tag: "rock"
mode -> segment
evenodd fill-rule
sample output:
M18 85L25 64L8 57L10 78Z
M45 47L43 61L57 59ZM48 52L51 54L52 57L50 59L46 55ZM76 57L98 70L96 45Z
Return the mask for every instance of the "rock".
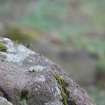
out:
M10 39L6 38L0 38L0 42L6 47L6 50L1 50L0 55L0 90L1 92L4 97L15 105L95 105L91 99L87 94L85 90L84 90L78 85L65 73L63 69L62 69L51 61L41 55L34 52L24 46L23 45L12 42Z
M45 56L46 56L55 62L62 66L69 75L79 83L83 85L90 84L94 83L95 77L96 61L94 58L89 55L90 54L85 51L86 50L80 49L76 49L74 48L73 50L72 46L65 46L64 48L60 47L64 45L55 45L50 43L47 35L47 37L44 36L43 40L39 40L38 42L33 41L33 43L31 47L32 50L33 48L33 50L43 54Z
M11 105L13 104L8 101L6 101L8 100L2 97L0 97L0 105Z

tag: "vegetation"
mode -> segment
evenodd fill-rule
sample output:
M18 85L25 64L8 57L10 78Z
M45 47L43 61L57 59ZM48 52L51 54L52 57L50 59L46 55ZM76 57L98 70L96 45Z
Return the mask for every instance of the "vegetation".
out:
M88 52L88 54L95 58L96 62L96 72L100 72L104 74L105 72L105 11L105 0L74 0L74 2L70 2L70 0L38 0L37 3L38 4L34 7L33 8L30 14L26 16L24 16L17 21L17 24L24 27L25 26L31 27L38 30L42 32L57 32L57 36L58 34L64 42L65 45L65 42L67 46L72 46L74 50L75 49L82 49ZM28 35L30 35L30 33L29 33L26 38L25 35L27 34L21 33L21 31L15 28L9 28L7 32L7 33L11 35L12 36L9 37L17 42L24 42L26 39L28 42L29 38ZM56 78L61 86L61 90L63 90L62 95L66 97L63 100L65 105L67 105L67 97L65 93L65 89L62 89L65 87L61 85L65 82L60 78L62 77L57 76ZM0 6L0 14L3 15L7 16L6 13L11 11L8 8L12 6L4 5L3 0L1 0L3 5ZM6 51L6 47L0 43L0 51ZM93 97L93 94L98 97L98 94L94 93L98 91L97 88L96 90L92 95ZM101 104L100 101L96 103L100 105L104 105L105 104ZM35 31L34 35L39 36L39 34L35 34L37 33ZM74 4L74 8L73 6Z
M59 87L59 88L61 92L62 99L63 105L68 105L68 92L67 92L64 80L61 76L57 75L55 75L55 79L57 80Z
M9 37L9 38L18 43L23 43L24 44L25 42L29 43L27 42L31 39L29 35L24 33L25 32L21 31L22 30L18 27L13 26L15 27L13 27L9 26L11 27L7 27L5 34L7 34L5 36Z
M7 51L7 49L5 45L1 42L0 43L0 51L5 52Z
M21 98L20 103L22 105L27 105L27 104L28 95L27 97L28 93L26 90L23 90L21 94Z
M55 79L57 80L59 87L59 88L61 92L62 99L63 105L70 105L68 104L69 98L69 93L67 89L67 84L62 76L61 76L57 74L56 76L55 74ZM73 103L73 102L72 101L72 103ZM74 103L74 105L75 105L75 104Z

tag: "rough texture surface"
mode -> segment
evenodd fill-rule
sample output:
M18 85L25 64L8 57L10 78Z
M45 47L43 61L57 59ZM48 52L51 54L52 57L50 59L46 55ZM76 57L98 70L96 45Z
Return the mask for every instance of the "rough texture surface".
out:
M0 97L0 105L13 105L5 99L6 98Z
M0 95L4 97L12 103L14 104L12 105L25 105L21 103L24 102L25 102L26 105L95 105L85 91L70 78L61 68L46 58L41 55L34 52L20 44L13 43L10 39L6 38L0 38L0 42L4 44L7 49L8 50L2 51L0 53Z

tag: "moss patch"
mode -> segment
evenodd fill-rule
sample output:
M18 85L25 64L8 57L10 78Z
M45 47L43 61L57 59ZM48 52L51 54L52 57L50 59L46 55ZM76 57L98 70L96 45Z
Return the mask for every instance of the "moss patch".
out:
M26 99L22 99L20 102L20 105L27 105L27 100Z
M28 95L28 91L27 90L23 90L21 93L21 98L20 96L21 101L20 99L20 105L29 105L27 103Z
M5 34L6 35L4 36L9 38L17 43L27 44L27 42L29 46L29 42L31 39L30 35L27 34L23 32L20 28L16 27L7 27Z
M76 105L76 104L74 100L70 100L69 96L70 98L69 93L70 93L67 88L68 86L68 84L61 75L57 74L55 75L54 76L57 81L59 85L59 88L61 92L62 100L63 105Z
M5 52L7 51L7 49L5 45L1 42L0 43L0 51Z
M62 76L58 75L56 75L54 76L57 81L59 85L59 88L61 92L62 99L63 105L69 105L68 102L69 96L69 92L66 88L67 86L67 84Z

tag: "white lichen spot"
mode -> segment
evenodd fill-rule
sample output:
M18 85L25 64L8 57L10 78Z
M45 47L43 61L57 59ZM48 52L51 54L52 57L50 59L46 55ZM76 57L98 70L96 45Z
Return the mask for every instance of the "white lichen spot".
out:
M40 72L46 69L45 68L45 67L40 65L36 65L29 68L30 73L31 72Z
M8 100L3 97L0 97L0 105L11 105L13 104L8 101L6 101Z
M11 52L16 52L14 45L14 44L11 40L7 38L3 38L3 42L4 42L7 48L7 52L11 53L9 52L13 53Z
M34 52L24 46L20 44L14 44L11 40L7 38L3 38L3 41L7 48L7 52L2 55L5 55L6 57L6 61L12 62L20 64L31 54L34 54Z
M52 87L52 92L56 98L56 96L59 96L61 97L61 92L58 86L58 84L55 84L53 88Z
M15 47L14 53L13 50L11 54L10 51L7 55L7 61L12 62L19 63L25 61L23 60L29 56L29 54L33 54L33 52L24 46L22 45L17 45L17 47Z
M45 82L46 80L45 76L43 75L39 75L41 76L35 77L35 81L40 82Z

